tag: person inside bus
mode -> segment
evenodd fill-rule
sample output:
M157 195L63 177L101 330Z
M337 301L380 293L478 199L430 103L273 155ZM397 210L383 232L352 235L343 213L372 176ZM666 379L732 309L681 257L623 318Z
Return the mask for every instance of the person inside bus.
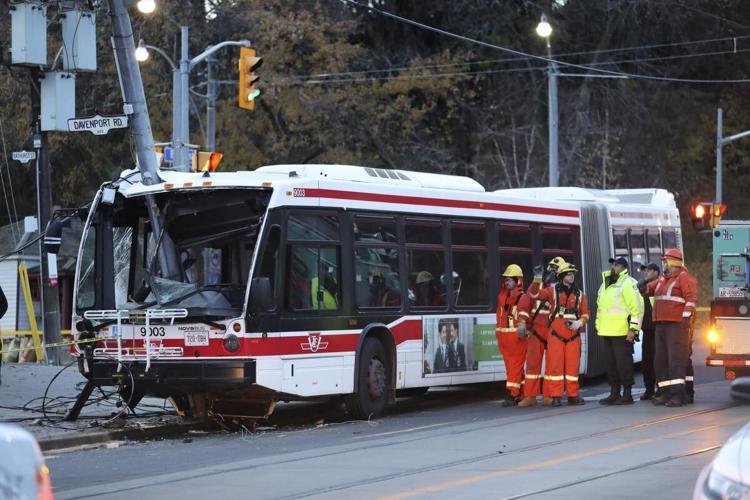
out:
M441 297L433 276L429 271L423 270L418 273L416 279L416 291L414 294L416 301L415 305L424 307L437 306L443 305L443 298Z
M370 269L368 280L370 289L370 307L398 307L400 304L400 298L399 293L388 287L385 279L380 269Z
M338 308L339 298L338 284L333 274L334 272L333 268L322 265L320 274L312 278L311 283L311 289L312 309L319 309L332 310Z

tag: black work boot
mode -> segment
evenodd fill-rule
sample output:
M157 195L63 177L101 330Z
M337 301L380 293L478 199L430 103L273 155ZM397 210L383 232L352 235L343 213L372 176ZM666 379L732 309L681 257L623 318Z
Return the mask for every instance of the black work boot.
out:
M655 393L653 389L648 389L640 396L640 400L651 400L655 395Z
M505 399L502 404L503 407L512 407L517 406L517 401L515 397L511 395L507 395Z
M625 386L623 389L623 394L612 404L617 405L626 405L633 404L634 401L632 397L631 390L631 386Z
M620 397L620 386L611 385L611 391L609 395L605 398L598 400L599 404L606 405L613 405Z
M552 401L550 406L554 407L558 407L561 406L561 398L559 397L554 397L553 396Z
M567 405L584 405L585 401L579 396L569 396L567 400Z

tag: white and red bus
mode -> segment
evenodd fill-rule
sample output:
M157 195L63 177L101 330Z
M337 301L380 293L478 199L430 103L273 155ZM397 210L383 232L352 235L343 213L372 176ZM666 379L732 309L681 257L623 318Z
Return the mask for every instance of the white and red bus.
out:
M275 401L344 396L350 411L359 418L379 414L399 390L423 391L430 387L505 380L505 372L495 339L495 312L500 272L509 263L521 265L528 285L533 267L559 255L581 267L580 285L593 301L609 256L622 255L642 263L658 258L664 247L680 246L680 219L671 193L656 189L595 191L576 188L541 188L488 192L471 178L408 171L337 165L280 165L245 172L200 174L162 171L159 185L143 185L136 170L124 172L121 179L102 187L91 206L84 228L77 265L73 320L76 339L103 338L94 343L77 347L82 373L97 385L134 384L131 405L145 394L172 398L178 410L196 415L258 413L253 404L264 404L268 413ZM163 236L152 233L144 199L147 194L155 200L181 264L180 276L163 277L156 254ZM582 374L603 373L601 348L591 325L583 338Z

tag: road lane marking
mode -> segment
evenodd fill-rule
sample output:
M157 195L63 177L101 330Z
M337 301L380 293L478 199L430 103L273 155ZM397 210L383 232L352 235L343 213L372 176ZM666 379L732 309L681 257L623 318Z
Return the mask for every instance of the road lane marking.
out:
M385 436L427 429L456 424L461 422L457 421L452 421L450 422L441 423L422 426L416 427L394 431L385 432L373 434L362 435L353 437L352 439L360 439Z
M709 452L720 448L722 444L717 444L695 450L690 451L684 454L667 456L632 466L607 472L565 483L560 484L543 489L503 498L502 500L517 500L519 499L559 490L619 474L661 464L666 462L689 457Z
M700 427L649 438L643 438L615 445L570 454L540 462L533 463L507 469L501 469L461 479L447 481L429 486L415 489L407 490L391 495L378 497L382 500L395 500L423 495L487 480L523 472L528 472L546 467L558 465L600 454L609 453L636 446L681 436L705 431L747 421L747 416L727 420L719 424Z

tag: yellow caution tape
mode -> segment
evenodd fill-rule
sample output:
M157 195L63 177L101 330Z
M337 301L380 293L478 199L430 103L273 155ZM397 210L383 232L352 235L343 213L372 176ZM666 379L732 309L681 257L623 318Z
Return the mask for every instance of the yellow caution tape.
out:
M62 347L75 345L80 344L91 343L100 341L105 340L112 340L107 337L96 337L96 338L73 341L54 343L46 344L42 344L42 349L57 347ZM21 348L17 348L5 350L0 350L0 356L13 352L22 352L36 349L36 346L30 346L32 347Z

